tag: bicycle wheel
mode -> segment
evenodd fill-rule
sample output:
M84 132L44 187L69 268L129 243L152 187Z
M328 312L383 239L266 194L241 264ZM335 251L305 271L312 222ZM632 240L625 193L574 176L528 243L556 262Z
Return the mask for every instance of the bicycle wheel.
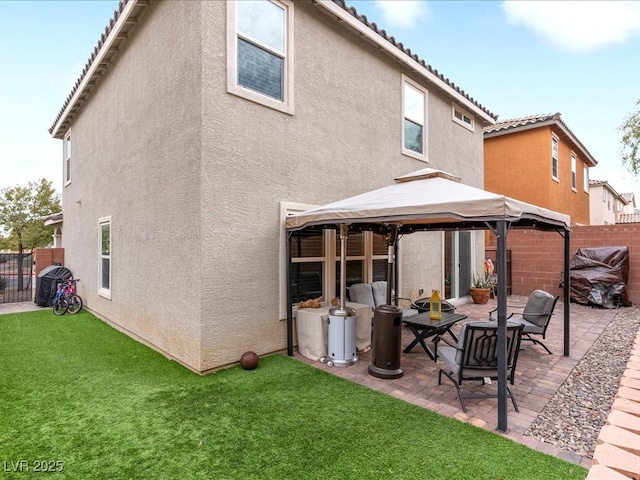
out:
M79 312L82 308L83 304L82 300L80 296L75 294L73 294L68 297L68 310L67 310L69 314L75 314Z
M64 315L67 311L69 306L67 300L64 296L59 298L55 299L54 298L52 306L54 314L60 316L60 315Z

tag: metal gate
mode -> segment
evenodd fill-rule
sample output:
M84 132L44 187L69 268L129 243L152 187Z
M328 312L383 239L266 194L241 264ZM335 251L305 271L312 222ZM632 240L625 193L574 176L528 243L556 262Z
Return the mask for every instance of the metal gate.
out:
M19 254L15 253L0 253L0 303L31 301L33 300L33 285L34 281L33 270L33 253L27 253Z

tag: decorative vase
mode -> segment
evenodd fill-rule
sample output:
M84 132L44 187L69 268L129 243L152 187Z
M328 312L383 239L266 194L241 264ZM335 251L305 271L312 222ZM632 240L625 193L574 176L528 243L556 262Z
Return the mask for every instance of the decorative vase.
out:
M482 288L470 287L470 294L472 299L475 304L487 304L490 297L491 289L487 288Z

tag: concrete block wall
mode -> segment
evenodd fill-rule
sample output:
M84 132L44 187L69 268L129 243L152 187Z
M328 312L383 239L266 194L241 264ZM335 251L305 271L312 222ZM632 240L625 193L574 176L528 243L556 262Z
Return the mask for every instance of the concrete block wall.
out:
M64 266L64 248L38 248L34 250L34 257L35 261L34 272L36 276L45 268L52 265L57 265Z
M561 296L562 292L559 286L563 269L564 238L556 232L545 232L534 230L509 230L507 237L507 249L511 250L512 286L512 295L529 295L534 289L542 289ZM578 248L613 246L627 246L630 252L629 267L629 280L626 287L632 304L640 304L640 224L615 224L617 225L573 226L570 235L570 253L572 258ZM495 248L496 244L494 235L488 235L487 249Z

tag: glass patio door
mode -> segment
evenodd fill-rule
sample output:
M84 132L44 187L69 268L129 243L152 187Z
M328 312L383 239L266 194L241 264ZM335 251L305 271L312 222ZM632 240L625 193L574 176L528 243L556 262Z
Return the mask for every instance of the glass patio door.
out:
M445 299L454 300L463 297L468 296L471 285L472 277L472 261L471 232L467 231L451 232L447 231L444 235L445 248L444 251L444 259L445 267L444 271Z

